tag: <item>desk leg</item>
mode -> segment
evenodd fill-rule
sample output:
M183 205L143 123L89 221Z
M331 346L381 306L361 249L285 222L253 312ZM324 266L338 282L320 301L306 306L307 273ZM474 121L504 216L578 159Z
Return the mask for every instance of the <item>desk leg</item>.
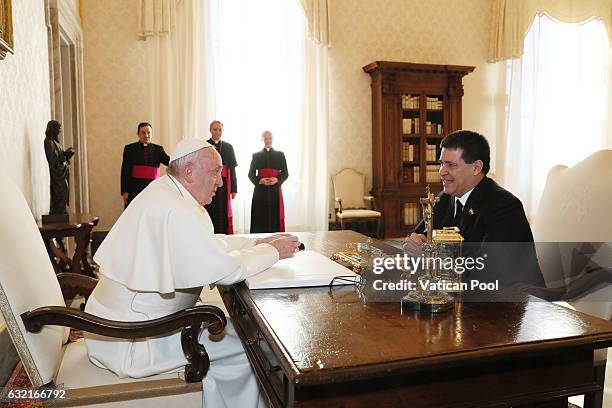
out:
M603 399L605 379L606 364L605 363L594 366L594 372L595 380L602 388L601 390L596 392L585 395L584 404L584 408L601 408L603 405Z
M91 233L91 228L87 229L84 229L75 235L76 247L74 256L72 260L72 271L76 273L83 273L88 276L95 277L93 270L87 259L87 248L89 245Z

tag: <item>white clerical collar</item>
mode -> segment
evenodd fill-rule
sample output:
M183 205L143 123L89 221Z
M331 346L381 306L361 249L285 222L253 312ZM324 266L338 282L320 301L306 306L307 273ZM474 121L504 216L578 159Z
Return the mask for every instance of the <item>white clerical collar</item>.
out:
M271 149L272 148L266 148L268 147L264 148L268 153Z
M221 141L220 139L218 140L213 139L215 138L211 138L213 144L214 143L216 145Z
M474 189L475 188L472 188L460 197L458 200L462 205L464 207L470 195Z
M199 204L193 195L175 178L168 174L166 174L169 180L169 184L177 189L181 196L187 200L199 206Z

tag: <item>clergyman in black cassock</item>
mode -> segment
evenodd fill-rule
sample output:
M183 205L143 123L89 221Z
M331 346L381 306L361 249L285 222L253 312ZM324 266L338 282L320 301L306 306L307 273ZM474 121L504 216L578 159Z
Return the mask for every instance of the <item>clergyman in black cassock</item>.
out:
M218 188L210 204L206 205L205 208L208 212L213 223L215 233L226 234L233 234L233 217L231 201L237 195L237 183L235 167L238 165L232 144L220 140L223 132L223 126L220 121L214 120L210 126L210 131L212 136L207 142L214 146L222 158L223 167L221 177L222 175L223 186Z
M143 190L154 180L160 177L160 164L169 165L169 156L160 145L150 143L152 131L151 125L143 122L138 125L138 133L139 141L129 144L124 147L121 171L121 194L123 197L125 207Z
M288 171L285 156L283 152L272 149L272 134L265 131L263 136L266 147L261 151L253 154L248 176L251 181L255 186L252 200L251 213L251 233L280 232L285 232L285 224L284 207L282 191L282 184L288 177Z

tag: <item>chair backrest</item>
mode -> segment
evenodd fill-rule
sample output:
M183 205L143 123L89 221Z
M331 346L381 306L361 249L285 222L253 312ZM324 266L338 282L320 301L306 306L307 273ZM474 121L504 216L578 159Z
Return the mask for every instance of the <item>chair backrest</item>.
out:
M547 245L538 244L538 256L547 285L562 278L567 281L570 277L579 275L588 261L593 259L592 254L584 253L589 243L612 243L612 206L610 202L612 195L612 183L610 179L612 172L612 150L602 150L596 152L570 168L559 165L553 167L549 173L532 228L535 241L539 243L553 242L566 244ZM557 271L563 268L563 278Z
M341 198L343 209L360 208L364 208L365 175L351 168L346 168L331 177L334 189L334 196Z
M46 306L65 306L61 290L37 226L29 207L21 191L3 172L0 176L0 191L2 191L2 206L0 214L0 309L11 337L32 384L36 387L50 382L56 374L60 364L62 344L67 340L68 328L53 326L45 326L40 333L27 333L20 316L23 312Z

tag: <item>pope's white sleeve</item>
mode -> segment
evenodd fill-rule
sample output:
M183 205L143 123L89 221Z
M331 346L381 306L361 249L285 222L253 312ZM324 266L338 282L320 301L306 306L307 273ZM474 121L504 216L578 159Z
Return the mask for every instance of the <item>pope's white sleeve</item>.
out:
M226 246L228 252L244 249L250 248L256 245L257 238L247 237L243 236L229 235L219 234L215 234L215 238L216 237L224 242Z
M242 266L234 271L234 272L218 281L214 283L218 285L229 285L243 280L251 276L259 273L272 266L279 260L279 253L272 245L266 244L259 244L249 248L231 251L227 254Z

